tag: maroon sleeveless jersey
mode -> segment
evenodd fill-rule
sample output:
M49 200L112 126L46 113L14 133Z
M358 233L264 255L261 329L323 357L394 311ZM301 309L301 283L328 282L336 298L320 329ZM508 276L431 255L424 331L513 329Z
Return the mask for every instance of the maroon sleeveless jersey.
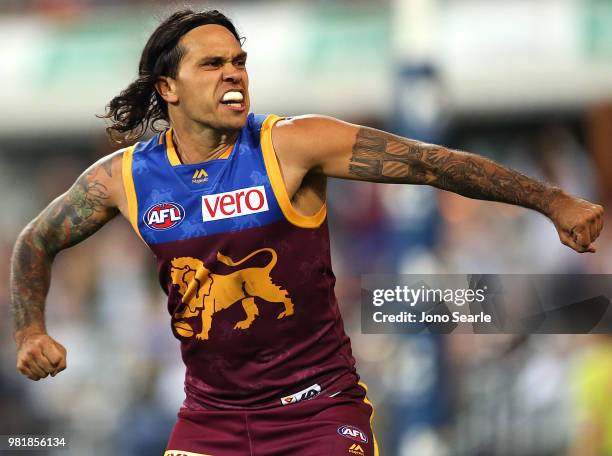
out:
M283 182L271 139L271 128L279 117L250 115L235 144L222 158L197 164L182 164L175 151L170 130L144 143L140 143L124 152L123 177L129 205L130 223L158 258L160 284L167 294L173 334L180 340L182 355L186 367L185 406L191 409L221 409L262 408L285 405L324 394L330 395L354 386L358 380L348 337L345 333L334 291L335 278L331 268L330 248L325 205L314 216L303 216L292 207Z

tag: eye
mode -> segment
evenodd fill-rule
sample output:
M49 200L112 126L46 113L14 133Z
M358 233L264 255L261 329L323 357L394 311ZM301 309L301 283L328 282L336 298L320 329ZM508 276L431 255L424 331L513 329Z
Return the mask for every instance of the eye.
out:
M246 58L242 58L234 61L234 64L236 67L243 68L246 66Z
M200 66L206 69L212 69L219 68L222 64L223 63L219 60L208 60L210 61L206 61L202 62Z

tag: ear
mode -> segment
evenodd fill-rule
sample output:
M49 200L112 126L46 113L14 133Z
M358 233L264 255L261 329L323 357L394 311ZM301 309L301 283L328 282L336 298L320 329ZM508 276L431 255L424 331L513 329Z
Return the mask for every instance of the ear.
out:
M160 76L158 80L155 84L156 89L162 98L168 103L176 103L178 100L178 96L176 92L176 82L173 78L165 76Z

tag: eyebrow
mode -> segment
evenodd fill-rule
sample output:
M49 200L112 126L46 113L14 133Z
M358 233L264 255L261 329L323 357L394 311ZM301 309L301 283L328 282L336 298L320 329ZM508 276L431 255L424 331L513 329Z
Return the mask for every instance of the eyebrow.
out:
M215 61L221 61L225 60L224 57L220 56L207 56L200 59L200 62ZM231 58L231 60L234 60L242 58L247 58L247 52L243 51Z

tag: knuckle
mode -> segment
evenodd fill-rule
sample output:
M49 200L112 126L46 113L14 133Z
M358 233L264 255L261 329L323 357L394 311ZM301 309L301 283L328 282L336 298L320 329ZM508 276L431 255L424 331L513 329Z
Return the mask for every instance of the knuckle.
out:
M38 354L38 350L37 350L34 348L30 348L26 350L25 354L26 358L32 359L36 358Z

